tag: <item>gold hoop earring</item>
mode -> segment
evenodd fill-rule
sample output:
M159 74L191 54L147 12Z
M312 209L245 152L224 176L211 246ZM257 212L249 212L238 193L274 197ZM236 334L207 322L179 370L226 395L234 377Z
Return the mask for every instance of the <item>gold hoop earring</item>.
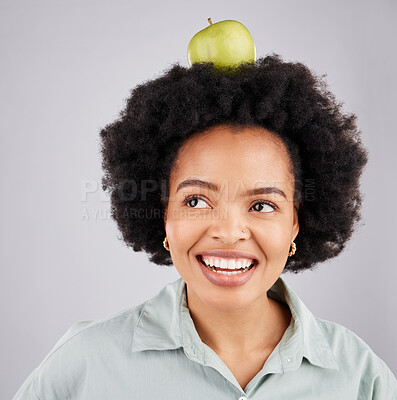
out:
M291 245L292 249L289 253L289 255L288 253L289 257L293 256L295 254L296 250L296 245L292 240Z
M166 250L170 251L169 249L169 245L167 239L167 238L166 236L163 242L163 246L164 246Z

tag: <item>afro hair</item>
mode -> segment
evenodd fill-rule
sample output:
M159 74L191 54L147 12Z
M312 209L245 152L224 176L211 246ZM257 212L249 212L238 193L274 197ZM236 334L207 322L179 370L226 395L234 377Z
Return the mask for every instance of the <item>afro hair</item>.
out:
M284 62L280 56L274 53L250 63L243 63L236 67L216 67L210 62L197 63L188 68L175 63L155 79L144 82L133 89L117 119L100 130L103 175L102 188L110 193L112 217L116 222L125 243L135 251L147 251L150 261L158 265L172 265L170 254L162 245L165 236L164 213L169 192L169 178L179 149L186 139L215 125L226 124L238 127L251 126L262 127L277 134L285 143L294 167L295 189L294 200L298 200L299 233L295 241L298 250L293 257L288 257L284 270L296 273L313 268L318 263L337 256L344 248L361 218L362 197L359 186L361 173L368 161L368 151L363 147L356 123L356 114L343 114L342 105L327 88L324 75L318 76L302 63Z

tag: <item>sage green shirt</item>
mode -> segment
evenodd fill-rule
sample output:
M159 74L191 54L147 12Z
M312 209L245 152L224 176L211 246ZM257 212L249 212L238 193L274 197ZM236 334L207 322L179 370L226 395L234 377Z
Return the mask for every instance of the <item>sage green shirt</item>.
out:
M291 322L280 341L255 377L242 389L231 372L214 351L200 340L187 306L185 282L181 278L167 285L153 298L135 307L97 321L82 321L72 326L60 339L41 363L27 378L13 400L106 400L244 400L248 399L295 400L370 400L397 400L397 381L390 369L356 334L341 325L314 317L287 283L280 277L269 291L268 296L289 305L292 315Z

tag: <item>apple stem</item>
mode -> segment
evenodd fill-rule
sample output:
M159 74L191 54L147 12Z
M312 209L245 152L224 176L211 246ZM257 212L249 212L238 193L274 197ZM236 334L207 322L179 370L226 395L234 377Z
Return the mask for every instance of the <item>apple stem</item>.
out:
M208 21L210 25L213 25L211 18L208 18Z

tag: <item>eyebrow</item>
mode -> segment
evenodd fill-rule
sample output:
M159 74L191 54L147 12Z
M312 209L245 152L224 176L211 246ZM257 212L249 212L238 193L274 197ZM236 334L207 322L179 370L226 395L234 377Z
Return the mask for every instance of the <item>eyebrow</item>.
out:
M208 189L214 191L219 192L220 190L219 186L213 183L196 179L189 179L181 182L178 186L176 192L185 187L195 186ZM278 194L282 196L287 199L286 195L282 190L278 188L273 186L274 187L263 187L251 189L246 191L243 195L246 196L250 196L262 194L268 194L273 193Z

